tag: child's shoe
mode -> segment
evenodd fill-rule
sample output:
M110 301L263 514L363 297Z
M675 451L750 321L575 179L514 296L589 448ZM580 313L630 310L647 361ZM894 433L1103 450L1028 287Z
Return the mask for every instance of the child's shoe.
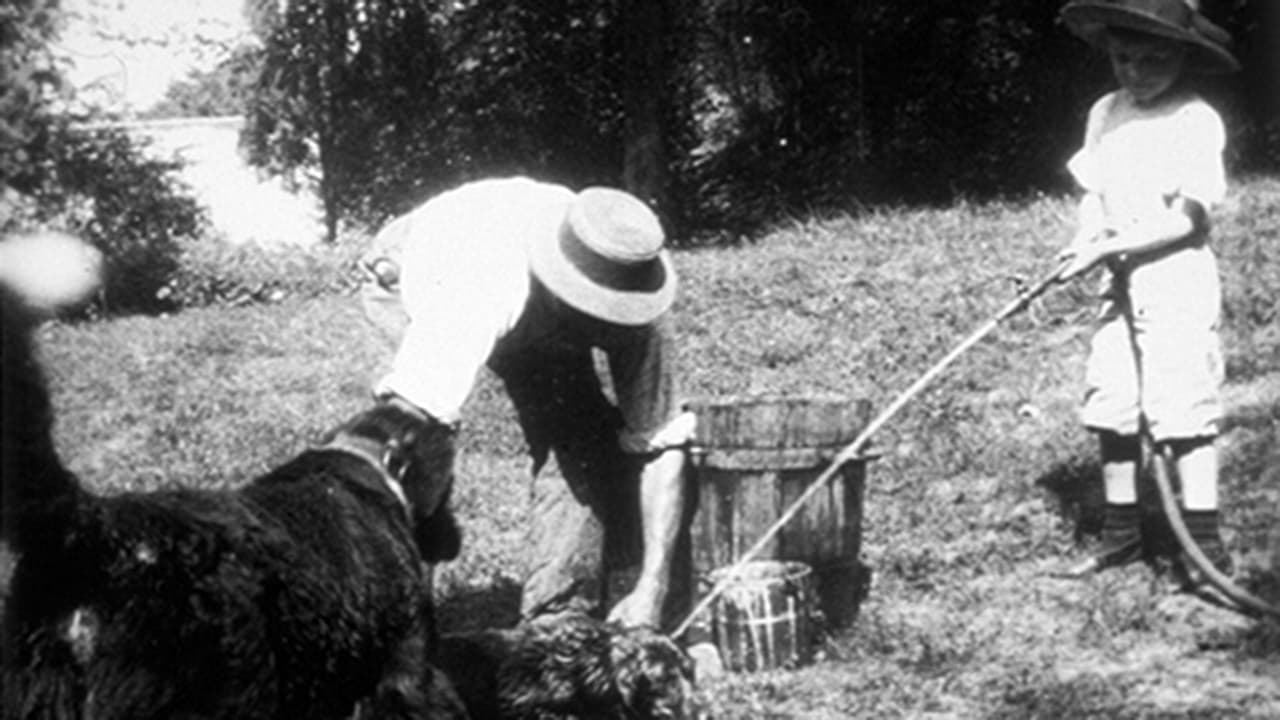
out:
M1053 576L1069 579L1081 579L1106 569L1131 564L1143 558L1143 545L1140 521L1140 511L1136 504L1108 504L1104 508L1103 524L1100 550L1089 557L1073 565L1051 572Z

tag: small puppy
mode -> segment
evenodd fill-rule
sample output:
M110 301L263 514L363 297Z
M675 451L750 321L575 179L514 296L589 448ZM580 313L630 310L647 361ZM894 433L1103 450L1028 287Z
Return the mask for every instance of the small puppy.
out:
M535 618L510 629L492 629L465 634L445 634L439 642L435 664L446 673L473 718L549 720L590 719L597 720L694 718L693 663L673 641L650 629L622 629L583 614L567 612Z

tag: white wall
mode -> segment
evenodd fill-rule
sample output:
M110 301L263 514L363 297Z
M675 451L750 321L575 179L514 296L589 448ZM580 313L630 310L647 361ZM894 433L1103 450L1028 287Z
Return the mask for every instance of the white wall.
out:
M187 163L180 176L194 191L195 197L207 210L214 229L232 243L286 244L309 245L323 238L323 217L318 200L311 192L290 193L279 179L262 177L245 162L238 149L238 136L244 120L237 116L216 118L200 118L126 122L112 124L136 136L152 140L150 152L163 159L177 158Z

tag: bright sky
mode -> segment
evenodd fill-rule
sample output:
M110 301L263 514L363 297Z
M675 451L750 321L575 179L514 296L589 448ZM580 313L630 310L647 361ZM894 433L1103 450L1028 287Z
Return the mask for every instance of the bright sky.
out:
M91 101L116 111L143 110L159 100L170 83L197 69L209 69L226 56L228 50L248 35L248 28L241 14L244 0L63 0L62 5L68 16L68 24L53 50L68 62L67 79Z

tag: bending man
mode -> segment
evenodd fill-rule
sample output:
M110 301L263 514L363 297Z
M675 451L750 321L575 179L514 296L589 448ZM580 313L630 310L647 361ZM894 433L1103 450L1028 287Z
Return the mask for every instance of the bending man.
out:
M575 500L543 490L535 503L530 574L524 587L520 612L526 617L569 609L594 612L603 596L604 566L623 567L639 562L641 570L633 590L616 604L609 617L626 625L658 625L669 588L676 540L687 519L681 447L693 430L690 416L681 416L677 405L669 311L675 296L676 279L658 219L644 203L619 189L591 188L578 192L523 177L472 182L440 195L382 229L363 264L372 276L364 291L366 311L382 327L403 328L391 371L375 386L376 395L408 403L442 422L456 423L480 367L486 363L501 378L515 406L537 473L552 452ZM616 403L606 397L592 351L605 359ZM402 309L407 325L395 320Z

